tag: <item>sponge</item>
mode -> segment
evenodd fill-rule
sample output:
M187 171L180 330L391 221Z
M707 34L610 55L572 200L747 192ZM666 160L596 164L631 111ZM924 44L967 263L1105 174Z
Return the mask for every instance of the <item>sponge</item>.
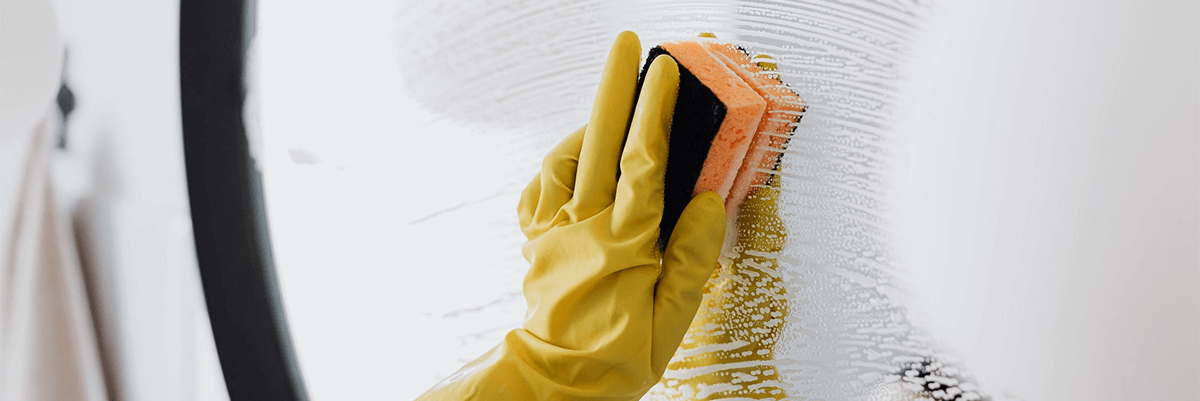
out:
M709 41L703 41L703 47L723 62L742 79L750 85L766 102L766 111L757 128L750 146L739 168L731 189L726 199L726 210L730 220L734 222L743 202L755 188L765 185L782 157L782 153L791 134L795 129L806 108L803 100L780 80L777 74L771 74L775 69L774 63L764 60L755 62L744 49L732 44Z
M663 250L680 215L693 195L707 191L714 191L723 198L728 197L766 107L766 101L725 63L694 41L666 42L651 50L642 72L642 80L655 57L665 54L673 57L679 65L680 77L679 90L672 122L665 178L664 211L660 226L659 248Z

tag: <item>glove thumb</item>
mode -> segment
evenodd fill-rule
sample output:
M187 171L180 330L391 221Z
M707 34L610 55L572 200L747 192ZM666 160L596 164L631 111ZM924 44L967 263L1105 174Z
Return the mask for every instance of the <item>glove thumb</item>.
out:
M702 300L704 285L714 271L724 238L726 213L723 201L715 192L704 192L694 197L686 207L672 233L662 259L663 272L655 288L653 325L654 333L651 365L657 375L661 375L680 344Z

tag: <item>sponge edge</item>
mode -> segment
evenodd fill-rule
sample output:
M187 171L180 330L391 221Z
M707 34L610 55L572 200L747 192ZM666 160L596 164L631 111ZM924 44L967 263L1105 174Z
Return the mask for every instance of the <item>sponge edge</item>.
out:
M679 87L669 137L669 149L664 181L663 215L660 222L659 249L664 249L679 218L690 201L711 145L726 116L726 107L709 88L684 65L679 64ZM644 80L649 67L656 57L670 54L660 46L651 50L643 67L639 84Z
M706 86L711 90L726 108L726 114L716 135L713 139L693 191L693 195L708 191L715 192L724 199L728 199L739 169L742 164L767 105L766 101L741 77L700 43L695 41L664 42L661 46L683 66L692 72Z
M766 185L772 171L780 161L784 149L806 107L802 99L782 82L777 75L772 74L767 70L774 70L773 65L768 65L766 70L762 64L754 62L744 50L732 44L709 41L703 41L703 47L721 61L752 87L766 101L766 111L757 128L750 146L737 173L729 194L726 198L726 209L730 221L735 221L744 200L758 187Z

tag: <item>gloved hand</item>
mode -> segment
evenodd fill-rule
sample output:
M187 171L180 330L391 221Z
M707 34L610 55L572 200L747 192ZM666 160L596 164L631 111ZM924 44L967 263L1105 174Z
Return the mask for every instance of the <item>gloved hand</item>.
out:
M521 226L529 241L521 250L531 266L523 286L529 309L523 326L508 333L500 344L421 396L419 400L637 400L658 381L685 333L701 301L701 290L715 268L725 229L725 213L722 198L710 192L695 196L683 213L664 252L660 254L656 245L663 206L663 186L669 130L678 86L678 67L670 57L659 57L652 63L634 108L641 44L632 32L622 32L612 47L588 125L559 144L545 159L542 170L524 192L518 210Z

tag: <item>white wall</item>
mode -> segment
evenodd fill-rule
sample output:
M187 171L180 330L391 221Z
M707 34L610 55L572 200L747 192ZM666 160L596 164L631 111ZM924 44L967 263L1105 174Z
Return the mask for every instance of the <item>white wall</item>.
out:
M203 303L193 250L183 161L180 119L178 67L178 3L167 1L126 0L98 2L62 0L56 2L68 56L67 77L77 99L76 113L70 117L68 148L57 153L54 168L58 193L73 214L86 273L95 293L93 309L97 315L111 396L118 400L209 400L226 398Z

